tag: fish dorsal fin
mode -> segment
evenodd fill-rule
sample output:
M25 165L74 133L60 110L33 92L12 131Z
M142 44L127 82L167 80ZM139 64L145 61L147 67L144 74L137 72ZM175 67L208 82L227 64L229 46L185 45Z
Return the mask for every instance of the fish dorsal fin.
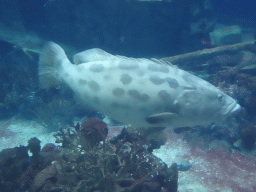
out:
M177 113L165 112L161 113L159 113L151 115L146 118L146 121L150 124L160 124L165 122L169 122L172 120L170 119L178 116L178 114Z
M73 56L73 60L75 64L88 63L86 62L100 61L112 59L116 56L114 56L108 53L101 49L97 48L93 48L79 53Z
M158 64L169 66L175 67L178 68L177 66L172 64L171 62L160 59L152 58L150 60Z
M120 60L123 60L128 61L126 60L135 61L142 63L148 64L149 63L154 63L167 66L176 66L171 63L172 62L161 60L163 59L149 58L150 59L144 58L135 58L123 56L117 55L113 56Z
M167 66L171 66L176 67L176 66L167 61L165 61L153 58L148 59L146 58L135 58L123 56L117 55L113 56L117 59L119 59L119 60L127 62L127 61L134 62L140 62L138 63L146 65L149 64L157 64Z

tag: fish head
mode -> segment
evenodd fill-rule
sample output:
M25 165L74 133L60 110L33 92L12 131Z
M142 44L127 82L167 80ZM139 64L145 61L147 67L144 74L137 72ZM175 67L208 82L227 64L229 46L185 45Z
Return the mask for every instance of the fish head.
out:
M219 92L217 96L217 101L215 102L217 107L216 107L217 109L213 116L213 117L216 121L221 120L223 120L230 116L237 114L241 109L241 107L237 102L237 101L228 95L220 91Z
M184 89L180 95L180 96L176 102L179 106L179 112L182 117L188 122L188 126L208 124L209 123L222 121L226 119L227 117L232 115L239 111L241 107L233 98L224 93L214 86L209 83L205 82L204 81L204 85L199 86L193 89Z

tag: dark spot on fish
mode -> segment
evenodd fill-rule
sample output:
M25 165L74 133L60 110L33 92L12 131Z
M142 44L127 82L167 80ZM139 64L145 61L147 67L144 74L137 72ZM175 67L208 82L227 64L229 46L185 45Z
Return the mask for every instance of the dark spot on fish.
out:
M167 101L165 100L170 100L171 99L171 95L167 92L164 90L162 90L158 92L158 95L162 100Z
M104 70L104 66L101 64L92 64L89 68L90 71L95 72L100 72Z
M105 75L104 78L104 80L110 80L111 78L111 76L109 75Z
M147 94L143 94L139 95L141 94L136 90L129 90L128 93L128 95L135 99L139 100L140 101L147 102L145 101L149 100L149 96Z
M181 76L185 82L190 83L191 82L189 76L188 78L188 74L184 73L186 74L184 74Z
M159 64L152 63L148 64L148 69L152 71L159 72L168 73L169 72L169 68L166 66Z
M156 116L152 117L147 117L146 120L149 124L159 124L165 121L164 118L163 118L160 116L154 117Z
M128 110L131 108L130 106L126 104L122 104L114 102L113 101L112 106L115 108L120 108Z
M164 84L164 79L163 79L159 77L154 75L155 76L150 76L150 80L153 84L158 85L162 84L163 82Z
M136 90L129 90L128 93L128 95L132 97L132 98L139 99L140 95L138 91Z
M87 81L83 79L79 79L78 82L79 85L83 86L87 84Z
M145 102L149 100L149 96L146 94L141 94L140 96L140 100L144 102Z
M113 89L112 93L114 94L112 95L119 96L123 96L125 93L124 89L119 88L114 88L116 89Z
M127 74L122 74L120 80L124 85L125 85L129 84L132 80L131 76Z
M140 76L142 76L146 73L143 71L139 71L138 74Z
M94 91L96 92L100 90L100 87L98 83L94 81L89 81L88 84L89 88Z
M195 76L189 73L186 73L182 75L182 77L188 84L192 84L195 85L198 81L198 77Z
M92 101L94 102L92 103L99 104L100 104L100 99L97 97L93 97Z
M169 71L169 67L162 65L160 65L159 68L159 72L168 73Z
M138 67L138 63L137 65L136 61L124 61L126 60L122 61L118 64L118 66L120 69L129 70L136 69Z
M149 70L157 72L158 70L158 66L156 64L150 63L149 65L148 63L148 68Z
M171 78L167 77L166 80L171 88L176 89L180 86L179 85L176 79Z

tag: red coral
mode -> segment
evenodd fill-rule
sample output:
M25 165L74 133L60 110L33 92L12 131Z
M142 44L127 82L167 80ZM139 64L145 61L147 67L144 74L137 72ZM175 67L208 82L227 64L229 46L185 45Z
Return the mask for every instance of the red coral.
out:
M88 144L92 147L98 144L99 144L100 141L105 141L106 138L108 133L108 128L106 123L100 119L91 117L91 118L86 119L82 124L81 127L81 131L82 137L84 137L86 141L90 141L89 142Z

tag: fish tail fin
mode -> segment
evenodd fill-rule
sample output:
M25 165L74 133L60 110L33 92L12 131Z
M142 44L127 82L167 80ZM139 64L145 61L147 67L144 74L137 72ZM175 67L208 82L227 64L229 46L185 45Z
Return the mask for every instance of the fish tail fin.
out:
M53 42L48 42L43 48L39 58L39 71L38 69L39 78L40 88L47 88L57 86L60 84L61 80L60 72L62 71L62 66L63 62L68 59L63 49L58 45Z

